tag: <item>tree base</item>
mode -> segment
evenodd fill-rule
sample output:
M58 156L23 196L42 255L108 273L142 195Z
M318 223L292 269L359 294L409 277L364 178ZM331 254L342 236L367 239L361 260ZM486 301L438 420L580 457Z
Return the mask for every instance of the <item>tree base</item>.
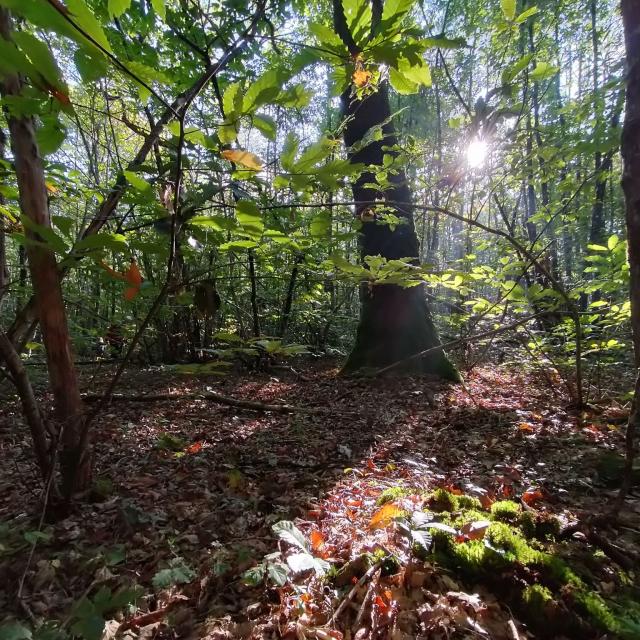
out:
M387 373L394 375L433 375L446 380L461 382L461 376L442 349L437 349L420 358L410 358L415 354L439 346L439 340L430 315L422 287L403 288L396 285L380 285L364 289L361 293L361 315L355 344L341 371L341 375L373 375L378 371L393 364L400 363Z

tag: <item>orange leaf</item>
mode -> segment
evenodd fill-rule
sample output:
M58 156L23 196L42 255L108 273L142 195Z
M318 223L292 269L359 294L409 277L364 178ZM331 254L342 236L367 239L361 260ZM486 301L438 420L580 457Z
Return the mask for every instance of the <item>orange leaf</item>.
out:
M389 607L389 606L382 597L378 595L375 599L374 602L375 606L382 612L386 611Z
M262 169L263 165L260 159L254 154L250 152L241 150L223 150L221 154L223 158L235 163L240 164L252 170L259 171Z
M537 489L531 489L522 494L522 499L527 505L531 505L544 498L544 495L541 490Z
M142 277L139 269L135 260L132 260L129 268L125 275L126 281L134 287L139 288L142 282Z
M201 450L203 445L201 441L197 441L191 445L186 449L186 453L193 454L197 453Z
M126 288L123 295L125 300L130 301L134 299L138 294L140 290L139 288L135 287L130 287Z
M354 71L352 78L354 84L358 87L364 87L370 80L372 75L370 71L365 70L361 69L358 69Z
M322 533L317 530L313 530L310 535L311 545L313 551L318 551L323 547L325 543L325 539Z
M519 427L520 431L527 432L534 432L535 430L534 426L530 423L526 422L521 422L520 424L519 422Z
M384 528L394 519L404 514L404 510L392 503L387 503L374 513L369 523L369 527L372 529Z

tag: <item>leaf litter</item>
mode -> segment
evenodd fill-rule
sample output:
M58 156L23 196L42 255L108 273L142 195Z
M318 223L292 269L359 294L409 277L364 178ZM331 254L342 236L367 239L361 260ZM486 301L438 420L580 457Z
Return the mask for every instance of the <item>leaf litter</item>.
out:
M599 455L622 450L622 429L596 408L580 424L566 407L567 399L550 393L543 380L531 374L479 369L469 375L464 388L421 379L343 380L329 364L308 364L303 379L265 374L230 377L214 384L216 391L238 398L306 407L330 407L330 413L263 413L175 398L211 385L211 379L177 377L163 370L131 372L122 387L168 395L165 403L115 402L103 418L96 441L96 480L92 495L65 519L38 528L38 487L28 440L16 406L7 402L0 411L0 444L8 461L0 471L0 609L15 620L57 620L72 634L87 638L392 638L455 638L602 637L603 631L574 602L582 592L575 582L551 585L536 562L503 559L521 542L520 529L513 529L514 541L500 541L512 511L538 531L549 518L571 534L565 539L548 535L523 546L523 553L556 554L588 580L598 598L613 599L637 579L637 567L621 566L589 538L578 524L605 510L616 491L599 472ZM636 557L640 546L640 500L632 492L623 525L600 531L614 546ZM442 554L450 543L453 549L479 550L502 562L489 578ZM576 628L541 631L523 614L541 605L540 618L568 618ZM528 598L526 608L513 606L510 591ZM33 538L38 538L33 560L27 560ZM21 602L14 596L24 573ZM545 582L556 591L547 599Z

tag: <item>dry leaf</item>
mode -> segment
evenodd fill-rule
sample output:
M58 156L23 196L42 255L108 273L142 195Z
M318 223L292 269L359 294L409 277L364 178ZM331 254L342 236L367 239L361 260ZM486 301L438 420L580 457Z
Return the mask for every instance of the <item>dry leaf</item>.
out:
M372 529L384 528L394 519L404 514L404 510L392 503L387 503L377 511L373 515L369 523L369 527Z
M262 169L263 165L260 159L254 154L250 152L241 150L224 150L221 154L223 158L235 163L240 164L252 170L259 171Z
M523 502L530 506L535 503L544 498L544 494L538 489L530 489L523 494L522 497Z
M319 551L323 547L325 543L325 539L322 533L317 530L313 530L310 535L311 547L313 551Z
M354 84L358 87L363 87L368 84L372 76L372 72L362 69L356 69L353 74L352 78Z
M461 529L461 532L466 540L478 540L483 538L491 522L487 520L478 520L464 525Z

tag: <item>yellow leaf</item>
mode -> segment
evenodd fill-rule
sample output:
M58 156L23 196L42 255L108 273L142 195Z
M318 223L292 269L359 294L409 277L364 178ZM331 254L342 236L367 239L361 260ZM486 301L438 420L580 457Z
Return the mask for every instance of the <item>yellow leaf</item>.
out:
M387 503L374 513L369 523L369 527L372 529L384 528L394 519L404 514L404 510L392 503Z
M372 75L370 71L358 69L354 71L352 78L354 84L358 87L364 87L370 80Z
M224 158L232 162L243 165L243 166L253 170L258 171L262 169L263 165L260 159L254 154L247 151L239 150L224 150L221 155Z

